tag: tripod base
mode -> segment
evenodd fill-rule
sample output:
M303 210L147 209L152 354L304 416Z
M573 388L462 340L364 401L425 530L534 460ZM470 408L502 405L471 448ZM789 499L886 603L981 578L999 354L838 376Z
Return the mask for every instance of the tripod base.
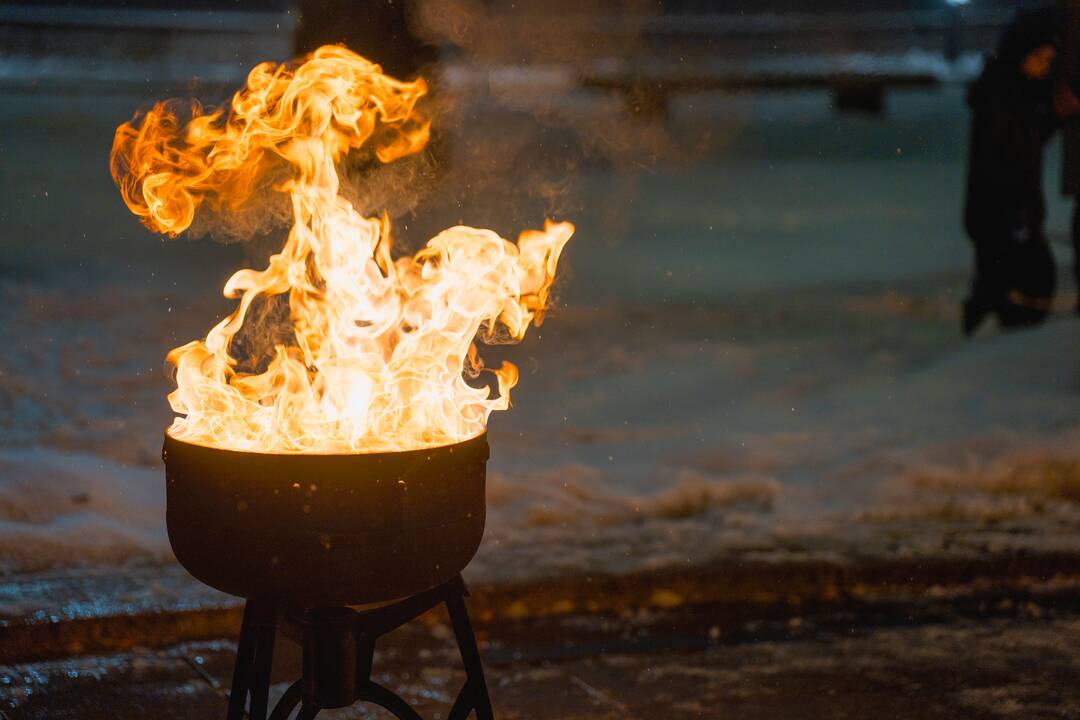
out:
M369 702L382 707L401 720L423 720L401 697L370 679L376 640L440 604L446 605L466 673L466 680L449 713L448 720L463 720L475 711L477 720L494 720L477 645L464 603L467 591L460 575L443 585L405 599L371 610L357 610L347 607L319 608L292 613L279 602L253 599L246 602L226 720L243 720L246 706L252 720L287 720L298 706L297 720L311 720L323 709L346 707L358 702ZM303 649L302 677L292 684L268 716L268 699L274 642L279 629Z

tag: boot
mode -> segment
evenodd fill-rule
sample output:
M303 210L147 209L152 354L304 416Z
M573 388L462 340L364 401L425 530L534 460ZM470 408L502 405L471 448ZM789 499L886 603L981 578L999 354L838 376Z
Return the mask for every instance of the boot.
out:
M967 299L962 305L962 333L964 337L970 338L977 330L990 313L990 308L983 303L972 299Z

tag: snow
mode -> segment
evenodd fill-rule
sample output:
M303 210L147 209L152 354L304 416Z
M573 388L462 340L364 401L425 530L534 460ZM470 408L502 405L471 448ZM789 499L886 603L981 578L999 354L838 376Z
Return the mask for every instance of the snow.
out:
M913 342L886 337L849 343L843 335L787 337L792 328L808 323L817 305L806 298L807 314L772 321L761 331L775 336L705 342L680 323L658 326L629 311L592 333L596 310L569 308L551 318L542 337L532 338L515 358L526 371L513 411L492 419L488 533L471 571L473 578L494 581L580 571L627 571L709 561L734 551L762 550L792 543L820 549L889 523L949 519L973 523L1023 521L1050 535L1072 534L1080 523L1080 427L1071 398L1080 393L1080 367L1067 348L1080 347L1080 322L1065 317L1028 333L988 334L968 344L955 340L906 358L893 356ZM148 400L149 411L134 409L127 429L84 427L0 451L0 568L7 571L170 557L163 531L162 469L152 456L168 413ZM875 298L846 303L853 318L831 317L841 326L863 316ZM953 315L913 322L907 309L900 321L953 330ZM887 316L898 300L877 298L879 315ZM129 379L119 371L105 385L106 392ZM160 376L146 391L156 396ZM626 325L642 330L620 334Z
M564 573L622 571L702 563L734 553L941 552L943 539L970 552L1009 543L1072 548L1080 530L1080 320L1062 315L1038 329L1005 335L989 327L971 342L959 339L956 307L964 291L968 249L958 227L964 119L957 91L898 95L885 121L832 117L820 95L694 99L675 108L673 121L688 137L713 124L730 133L697 162L661 164L628 178L626 167L600 163L582 170L578 234L568 248L557 310L520 347L488 349L486 357L512 359L523 371L511 411L492 417L488 532L469 575L491 582ZM97 106L71 142L94 149L66 160L73 173L50 173L34 153L51 152L33 126L21 125L19 142L2 147L10 161L0 181L9 201L0 242L14 266L0 280L0 373L0 573L170 558L163 525L163 474L158 455L162 430L169 422L162 358L168 349L205 331L229 305L217 297L223 278L243 261L243 249L196 242L158 243L127 217L103 171L108 129L125 103ZM21 99L0 110L2 121L33 115L36 101L56 115L64 109L54 100ZM1051 237L1062 247L1068 214L1051 193ZM1059 311L1076 296L1065 277ZM486 215L462 209L465 221L485 225Z
M164 529L164 488L159 471L116 464L96 455L59 452L41 448L0 450L0 570L39 570L60 565L122 562L135 555L162 561L171 557Z
M731 553L796 544L810 551L845 545L849 553L876 527L905 523L898 533L914 548L939 542L939 527L919 528L920 523L948 520L977 527L1015 521L1050 542L1066 541L1080 523L1080 429L1073 400L1080 391L1080 363L1064 348L1080 348L1080 321L1064 319L1027 333L988 337L907 369L856 368L840 351L761 342L741 353L722 351L681 364L678 378L668 378L659 393L685 401L677 413L664 412L646 383L665 376L666 352L610 379L611 388L582 404L578 392L585 383L560 391L574 431L553 442L555 453L530 432L509 450L497 430L493 432L492 522L476 571L495 579L514 566L526 574L638 569L708 561ZM819 370L777 385L778 365L797 354L813 366L815 356L840 362L834 371ZM634 415L623 427L588 433L586 421L604 413ZM695 387L706 399L693 403Z

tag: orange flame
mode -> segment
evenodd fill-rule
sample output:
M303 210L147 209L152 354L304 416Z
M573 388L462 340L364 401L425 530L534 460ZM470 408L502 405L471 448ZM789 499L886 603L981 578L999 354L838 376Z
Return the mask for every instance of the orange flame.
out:
M228 213L254 201L267 189L289 193L294 223L283 248L262 271L241 269L225 284L225 297L240 299L237 308L205 337L170 351L167 361L175 366L177 388L168 397L177 417L168 431L176 438L201 444L246 451L323 453L396 451L455 443L481 434L492 411L506 409L519 373L510 362L495 371L499 395L468 385L463 375L484 368L473 341L522 340L531 322L541 322L561 251L573 233L572 224L547 222L543 231L523 231L515 245L489 230L458 226L441 232L413 257L392 258L389 218L364 218L340 194L336 163L349 151L368 144L384 164L421 149L428 140L429 123L414 107L427 90L423 79L405 83L383 75L380 67L343 48L326 45L298 64L256 66L228 111L204 112L194 103L185 123L164 102L116 130L111 157L111 172L128 207L152 229L174 236L188 228L203 202ZM286 293L293 332L291 343L278 345L263 372L244 372L228 350L255 300Z

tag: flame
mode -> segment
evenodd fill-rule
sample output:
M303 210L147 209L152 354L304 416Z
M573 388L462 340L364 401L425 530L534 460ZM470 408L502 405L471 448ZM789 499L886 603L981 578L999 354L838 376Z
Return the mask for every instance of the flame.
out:
M204 202L218 212L237 212L270 190L289 194L294 222L283 247L263 270L241 269L224 286L225 297L240 299L237 308L201 339L171 350L166 359L176 370L176 387L168 399L177 416L168 433L184 441L236 450L285 453L384 452L430 447L462 441L483 433L491 411L506 409L519 372L510 362L493 371L499 391L470 386L464 377L485 370L474 342L521 341L531 323L541 323L559 258L574 229L570 223L546 221L543 231L524 231L514 244L489 230L460 226L442 231L414 256L393 258L389 217L364 217L340 196L336 164L349 152L365 146L384 164L422 149L429 137L429 122L415 106L428 89L422 79L404 83L382 74L380 67L342 47L324 46L298 63L256 65L227 110L206 111L192 102L188 121L179 119L174 104L162 103L116 129L110 168L127 206L151 229L174 236L186 230ZM276 345L259 373L230 355L230 345L258 299L287 295L292 341Z

